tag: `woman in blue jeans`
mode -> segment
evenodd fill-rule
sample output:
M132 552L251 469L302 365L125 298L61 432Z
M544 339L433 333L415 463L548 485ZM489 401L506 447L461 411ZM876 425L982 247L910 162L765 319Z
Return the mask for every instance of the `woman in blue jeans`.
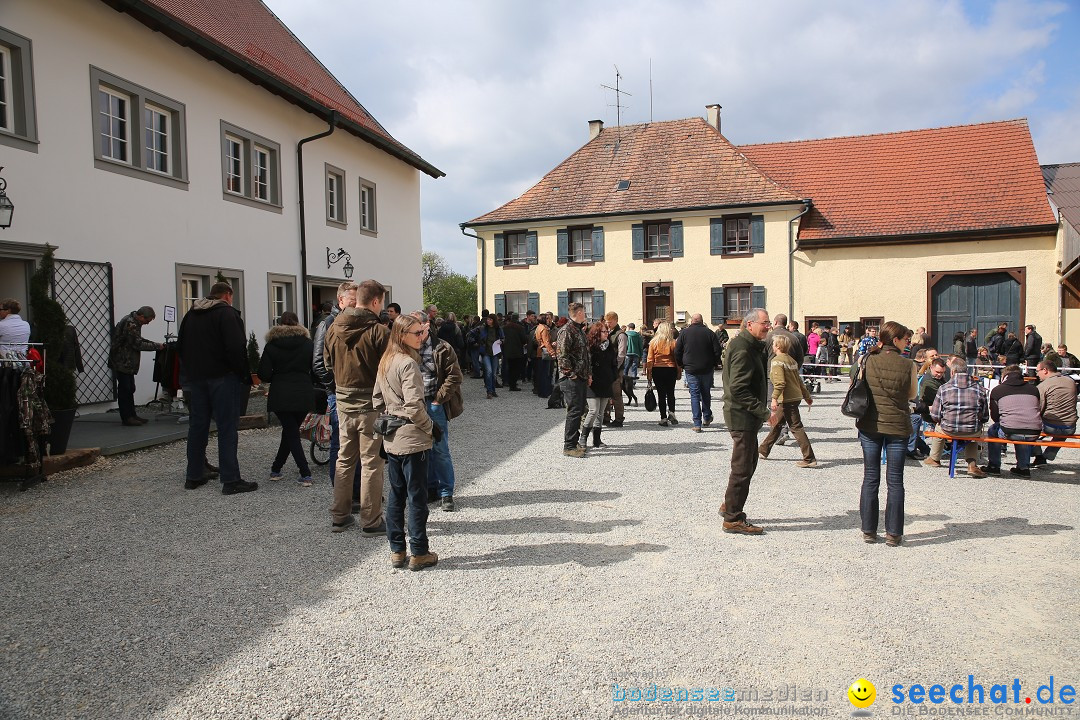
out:
M903 477L908 438L911 432L910 407L917 394L917 376L914 364L902 355L907 345L908 329L894 320L882 324L879 333L879 346L870 348L863 361L863 372L872 397L868 410L856 423L863 452L864 472L860 502L861 523L864 542L874 543L878 542L879 496L882 451L886 456L886 477L887 493L885 519L886 545L896 547L902 543L904 520L904 490Z
M380 362L372 399L374 407L380 414L398 417L406 423L383 437L390 488L385 509L386 532L391 552L391 566L402 569L406 565L405 510L407 505L409 514L408 529L412 557L407 560L411 571L437 565L438 555L429 551L426 523L428 518L427 495L427 468L434 434L441 437L428 412L418 352L427 332L422 322L411 315L400 315L394 320L386 350Z
M497 354L496 350L501 350L501 345L497 349L494 344L503 340L503 331L498 325L496 316L490 313L484 320L478 333L480 357L488 399L497 397L496 388Z

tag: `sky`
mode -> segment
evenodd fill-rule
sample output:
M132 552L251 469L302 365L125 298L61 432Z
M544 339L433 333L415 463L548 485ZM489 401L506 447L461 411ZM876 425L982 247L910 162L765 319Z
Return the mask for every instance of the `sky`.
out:
M735 145L908 130L1027 117L1041 164L1080 162L1080 0L939 1L921 0L728 0L625 0L619 3L587 0L414 0L405 4L369 0L263 0L393 136L447 174L440 180L422 176L422 239L424 250L438 252L458 273L476 274L476 240L462 236L459 225L513 200L588 141L588 120L627 124L705 116L706 104L722 104L722 133ZM615 94L616 66L624 92L617 117Z

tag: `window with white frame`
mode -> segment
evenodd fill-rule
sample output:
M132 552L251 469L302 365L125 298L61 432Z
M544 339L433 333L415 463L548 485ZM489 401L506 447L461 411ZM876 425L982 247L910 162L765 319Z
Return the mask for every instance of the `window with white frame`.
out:
M239 138L226 134L224 141L225 167L225 191L242 196L245 183L243 152L243 143Z
M156 172L168 174L170 170L170 154L169 149L170 127L170 115L166 110L147 103L144 109L144 128L147 168Z
M96 168L185 189L187 185L185 151L185 108L183 104L92 66L91 77L94 101L92 106L95 132L94 154Z
M289 311L295 312L294 292L295 284L295 277L290 275L268 273L267 278L268 286L269 316L271 325L276 323L284 312Z
M723 285L725 300L725 309L728 324L739 324L751 308L751 297L752 285Z
M360 226L362 230L371 233L377 232L376 189L374 184L362 179L360 181Z
M191 309L196 301L207 296L215 283L219 281L219 274L233 287L233 307L243 314L244 310L245 282L244 284L244 270L176 263L175 268L176 291L178 319Z
M586 317L589 322L593 321L593 289L586 289L582 290L568 290L568 304L579 303L584 306Z
M593 262L592 226L588 227L570 229L570 237L569 258L570 262Z
M506 233L504 238L505 244L505 265L527 265L529 258L527 243L527 233L523 231L521 232L510 232Z
M724 230L722 254L747 254L751 252L751 217L726 218L724 222Z
M671 257L670 234L670 224L666 222L661 222L657 223L645 223L645 237L646 241L645 250L645 258L664 258Z
M130 97L103 86L99 86L98 91L99 136L101 156L116 161L130 164L129 153L129 137L128 126L130 118Z
M0 44L0 129L12 131L14 126L13 117L12 59L10 49Z
M0 27L0 145L36 152L37 136L32 65L31 40Z
M505 300L506 314L515 313L521 318L525 317L528 310L528 291L514 291L505 293Z
M340 227L344 227L346 223L346 205L345 192L346 184L344 171L326 163L326 219L328 225Z
M280 212L281 208L280 144L223 121L221 125L222 178L223 197L231 201Z

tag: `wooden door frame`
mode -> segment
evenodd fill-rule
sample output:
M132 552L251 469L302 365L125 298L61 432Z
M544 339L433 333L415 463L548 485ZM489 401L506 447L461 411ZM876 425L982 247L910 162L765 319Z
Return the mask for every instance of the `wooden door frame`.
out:
M672 310L672 322L674 325L674 315L675 311L674 296L674 281L660 281L656 282L642 282L642 314L641 318L642 328L647 324L647 288L654 287L659 284L663 288L668 288L670 294L668 295Z
M926 320L925 328L932 328L933 308L933 289L936 284L950 276L985 275L985 274L1006 273L1019 283L1019 316L1017 329L1024 327L1026 320L1026 267L1013 267L1009 268L996 268L972 270L927 271Z

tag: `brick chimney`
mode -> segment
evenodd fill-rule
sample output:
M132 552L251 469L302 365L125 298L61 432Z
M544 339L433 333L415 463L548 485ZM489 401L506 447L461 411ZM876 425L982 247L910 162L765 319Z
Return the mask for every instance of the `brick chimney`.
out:
M719 131L721 130L721 124L720 113L722 106L718 104L711 104L706 106L707 116L707 122Z
M590 120L588 124L589 124L589 139L591 140L598 136L602 132L603 128L603 120Z

